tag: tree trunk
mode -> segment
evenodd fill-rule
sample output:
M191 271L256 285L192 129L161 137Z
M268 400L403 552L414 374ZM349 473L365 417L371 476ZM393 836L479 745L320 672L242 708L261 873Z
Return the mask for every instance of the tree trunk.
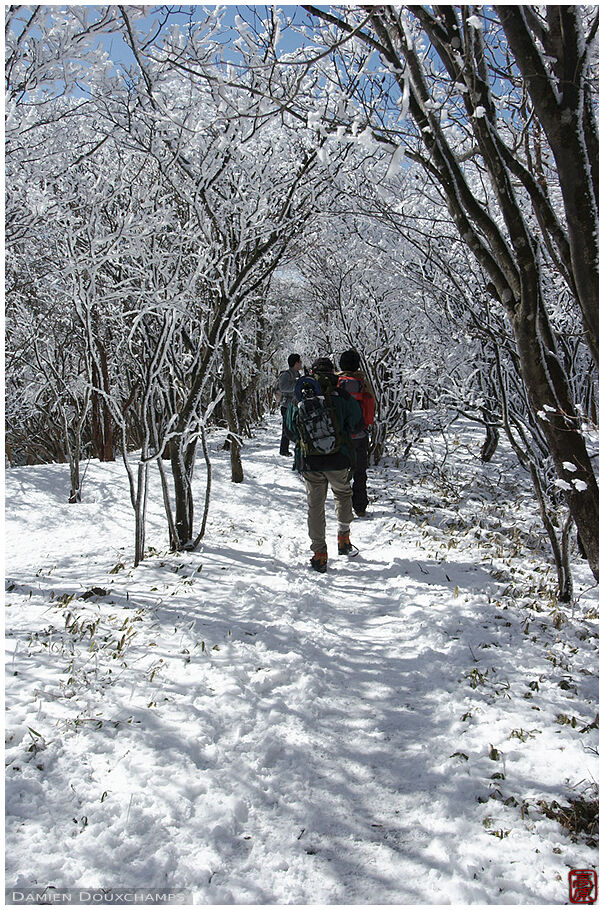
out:
M240 429L236 403L231 360L231 353L227 343L223 342L222 348L223 378L225 392L224 402L229 434L228 439L231 464L231 479L233 483L240 483L244 481L244 476L241 458L241 452Z
M206 489L204 505L204 511L200 531L194 542L194 548L196 548L205 535L209 510L211 494L212 476L212 471L204 425L200 423L200 432L203 452L206 465Z
M376 421L373 425L371 437L371 447L370 452L373 464L377 466L382 459L385 443L386 431L386 427L381 421Z
M103 426L103 445L101 461L107 462L115 460L114 432L112 415L104 397L101 406ZM103 387L104 392L108 395L110 394L110 387L107 356L104 346L102 346L100 351L101 355L101 364Z
M503 6L498 7L498 15L530 95L535 111L546 134L556 161L559 183L566 216L573 276L583 320L586 341L596 361L598 357L599 280L598 269L598 230L597 169L590 150L592 146L592 106L586 72L588 62L579 8L568 5L546 7L548 27L539 38L545 40L545 51L550 63L548 67L531 32L523 6Z
M64 437L68 453L70 469L71 487L69 503L76 503L81 501L81 480L80 476L81 442L82 428L86 419L90 402L90 391L88 388L84 400L80 406L80 413L75 419L71 432L66 411L63 409L63 421Z
M547 359L540 334L535 331L535 323L526 318L525 308L520 304L513 322L523 379L532 407L538 418L559 477L568 485L565 496L591 569L595 578L599 578L599 504L598 487L584 439L580 431L580 421L574 410L564 383L562 370L552 370L553 353L550 349ZM566 464L573 465L577 470L567 470Z
M179 435L170 439L170 458L172 470L175 498L175 514L174 527L177 538L172 544L172 550L185 550L191 547L193 536L193 506L191 482L192 478L190 470L187 465L188 460L184 451L185 443L183 436Z
M93 453L101 462L115 461L113 421L110 410L107 405L105 396L110 394L110 389L107 356L104 346L97 340L97 346L101 368L100 372L95 358L92 362L92 369L93 389L91 393L91 429Z
M558 584L558 600L565 603L571 602L573 590L572 574L570 569L568 539L572 520L570 513L564 526L560 542L557 536L555 527L548 512L542 487L538 472L534 464L530 463L529 467L543 523L549 538L556 567Z
M70 456L69 462L71 487L69 499L70 504L81 502L80 476L79 467L79 455L77 456Z
M499 440L499 432L497 427L485 421L486 425L486 437L481 450L481 459L484 463L488 463L496 452Z
M145 552L146 520L146 512L148 481L148 463L142 463L138 465L137 480L137 491L135 509L135 553L134 566L137 567L144 558Z

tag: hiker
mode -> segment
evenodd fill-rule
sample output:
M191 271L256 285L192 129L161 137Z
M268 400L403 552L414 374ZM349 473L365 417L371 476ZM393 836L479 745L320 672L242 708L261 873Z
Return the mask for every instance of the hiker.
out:
M296 443L294 465L305 480L308 510L308 528L313 555L310 561L312 568L320 572L326 572L328 558L326 536L325 503L329 484L333 490L338 527L338 551L339 555L356 556L359 551L350 541L349 530L353 517L350 471L354 456L350 435L361 419L361 406L343 389L338 391L333 362L327 358L318 358L312 365L310 376L301 377L296 384L294 401L289 406L286 417L286 428L290 437Z
M352 485L352 503L353 509L357 516L363 517L366 513L368 503L367 484L367 471L369 456L369 427L373 424L375 415L375 399L366 375L360 369L360 355L356 350L350 349L342 353L339 359L340 372L338 376L338 388L346 390L359 403L362 413L361 419L351 434L355 455L355 461Z
M288 358L288 369L280 373L278 380L278 390L280 394L280 406L282 418L282 431L280 445L280 455L285 456L289 456L289 439L286 433L285 424L287 410L294 397L294 388L302 370L302 360L300 355L296 353L291 353Z

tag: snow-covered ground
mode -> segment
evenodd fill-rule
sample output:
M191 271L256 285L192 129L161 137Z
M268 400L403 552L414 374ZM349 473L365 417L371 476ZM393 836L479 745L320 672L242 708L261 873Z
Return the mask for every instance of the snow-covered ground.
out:
M207 536L198 553L169 554L159 494L150 512L147 561L132 569L133 520L123 465L90 463L81 505L67 505L68 469L60 464L7 470L7 881L9 888L163 888L189 892L199 904L566 904L569 869L597 868L597 851L541 812L539 805L595 795L597 730L589 727L597 712L597 592L585 563L577 562L575 602L561 609L551 597L555 575L533 551L540 525L527 484L503 445L487 467L478 458L481 440L469 426L454 423L446 464L442 438L427 436L401 464L392 457L370 472L371 516L354 522L351 536L362 552L355 561L335 555L336 524L330 494L327 530L334 542L326 576L309 570L304 486L278 451L278 423L273 417L244 448L245 483L230 484L228 455L213 443L214 491ZM200 465L199 502L205 489Z

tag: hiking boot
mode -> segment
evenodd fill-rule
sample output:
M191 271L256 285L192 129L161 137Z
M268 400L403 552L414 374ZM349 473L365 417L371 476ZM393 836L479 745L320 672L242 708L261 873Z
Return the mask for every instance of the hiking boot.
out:
M359 551L350 541L349 533L338 535L338 555L345 555L352 557L358 555Z
M319 572L324 573L327 567L327 561L328 557L326 551L318 551L314 552L313 556L310 561L311 567L315 570Z

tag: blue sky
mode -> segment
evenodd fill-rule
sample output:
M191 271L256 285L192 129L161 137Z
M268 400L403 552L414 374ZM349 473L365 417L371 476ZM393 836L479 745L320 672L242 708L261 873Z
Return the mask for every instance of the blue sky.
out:
M219 5L225 8L223 20L225 26L233 25L237 15L252 25L255 16L264 19L270 7L265 4L250 4L246 5L229 3L224 3ZM185 26L190 20L202 22L205 18L205 10L217 9L217 5L205 4L191 4L189 5L171 6L170 22ZM134 62L132 54L120 35L112 35L102 40L105 48L115 62L130 67ZM281 18L291 18L297 26L309 22L309 17L299 4L275 7L283 14ZM292 50L303 43L300 34L290 29L285 28L280 32L279 51ZM163 19L167 6L149 6L149 14L143 22L150 25ZM140 27L142 20L136 20L136 24Z

